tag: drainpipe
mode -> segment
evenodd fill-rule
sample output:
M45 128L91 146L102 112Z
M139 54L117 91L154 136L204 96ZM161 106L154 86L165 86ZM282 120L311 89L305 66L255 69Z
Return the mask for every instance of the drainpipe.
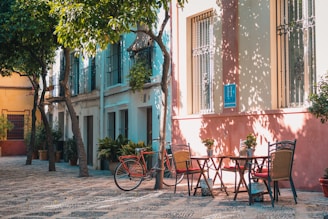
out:
M101 54L100 60L100 103L99 122L99 134L100 139L103 139L104 137L104 80L105 64L105 56L106 50L103 50Z

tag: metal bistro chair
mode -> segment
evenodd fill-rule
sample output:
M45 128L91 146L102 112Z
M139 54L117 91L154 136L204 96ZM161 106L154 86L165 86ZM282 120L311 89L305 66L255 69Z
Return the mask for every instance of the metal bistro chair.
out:
M222 171L231 172L233 172L235 175L235 181L234 186L235 184L234 192L236 192L237 180L237 173L239 170L237 168L236 164L232 164L234 165L226 165L221 168L221 177L222 175ZM244 139L240 139L239 149L238 154L239 152L239 156L245 156L247 155L245 141ZM246 168L245 161L244 163L240 163L240 168Z
M187 177L188 191L189 197L190 195L190 191L192 187L193 183L193 174L200 174L201 170L198 166L196 167L193 166L191 158L191 154L190 147L189 143L187 144L183 144L171 145L171 149L174 162L176 170L176 176L180 175L181 174L185 174ZM176 190L177 184L176 182L175 184L174 193L176 193ZM191 183L190 185L189 175L192 175ZM177 178L176 177L176 181L177 183Z
M281 181L289 181L291 186L295 203L297 204L297 196L292 177L292 169L294 157L295 148L296 144L296 140L292 141L282 141L270 144L270 141L268 144L268 153L269 157L267 167L260 172L258 172L254 166L249 169L253 170L249 173L249 204L253 204L253 196L257 194L252 194L252 180L256 182L263 181L265 185L270 196L272 206L274 207L274 201L278 201L278 195L279 191L278 182ZM273 195L272 192L272 188L271 183L273 186Z

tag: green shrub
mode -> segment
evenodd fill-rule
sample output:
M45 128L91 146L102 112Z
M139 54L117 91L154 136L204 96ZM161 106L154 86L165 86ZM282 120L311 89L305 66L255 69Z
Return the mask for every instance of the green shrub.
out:
M138 148L146 148L146 151L152 151L152 149L151 145L148 145L148 146L142 141L138 141L140 142L135 143L131 141L129 141L128 144L122 146L122 147L121 151L122 155L128 155L135 154L135 149Z
M318 118L320 118L321 123L323 123L327 122L328 118L328 74L326 74L317 85L318 91L317 93L314 93L309 96L309 100L310 100L312 105L308 108L311 113Z
M121 150L121 149L123 145L128 143L128 139L124 137L122 136L124 135L119 135L116 140L111 139L113 138L106 137L103 139L99 139L98 142L98 159L103 159L111 161L116 162L118 161L118 157L122 155Z
M14 124L9 121L5 116L1 115L0 118L0 140L4 140L7 134L7 131L9 131L13 129L14 128Z

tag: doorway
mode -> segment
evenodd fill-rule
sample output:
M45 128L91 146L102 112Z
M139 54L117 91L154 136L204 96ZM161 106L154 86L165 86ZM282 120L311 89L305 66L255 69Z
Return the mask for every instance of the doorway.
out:
M93 116L87 116L87 164L92 166L93 164Z

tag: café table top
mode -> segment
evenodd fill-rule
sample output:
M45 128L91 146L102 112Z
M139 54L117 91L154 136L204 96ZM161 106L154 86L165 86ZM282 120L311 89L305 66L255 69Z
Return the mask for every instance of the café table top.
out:
M204 160L214 158L227 158L230 156L224 155L214 155L210 156L206 155L193 155L192 154L191 159L200 160Z
M257 159L265 159L270 157L267 155L262 155L246 156L239 156L231 155L229 156L228 154L227 158L229 158L233 160L242 160Z

